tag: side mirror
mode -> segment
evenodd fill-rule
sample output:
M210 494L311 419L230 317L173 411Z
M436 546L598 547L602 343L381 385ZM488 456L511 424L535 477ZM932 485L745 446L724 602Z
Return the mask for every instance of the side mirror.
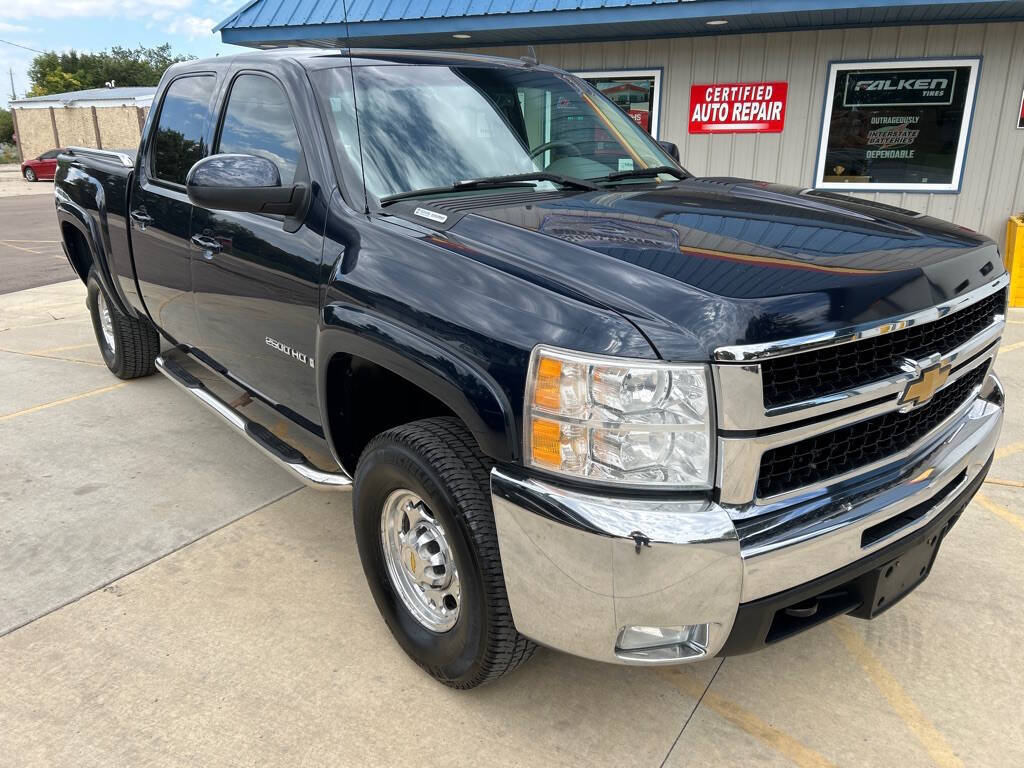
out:
M669 155L678 163L681 161L680 153L677 145L672 142L659 140L658 143L662 149L664 151Z
M220 154L203 158L193 165L186 177L186 189L190 201L199 206L212 209L246 212L277 214L289 216L298 212L302 206L305 189L305 185L282 186L278 169L275 164L263 157L241 154Z

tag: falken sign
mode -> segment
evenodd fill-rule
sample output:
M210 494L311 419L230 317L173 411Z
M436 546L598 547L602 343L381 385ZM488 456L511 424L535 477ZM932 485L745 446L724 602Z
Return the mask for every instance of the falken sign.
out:
M814 183L815 188L850 191L953 192L960 190L981 60L977 56L937 59L830 62Z
M917 70L909 73L905 70L865 72L854 72L846 74L843 105L847 107L864 106L912 106L951 105L958 73L953 69L937 69L928 71Z

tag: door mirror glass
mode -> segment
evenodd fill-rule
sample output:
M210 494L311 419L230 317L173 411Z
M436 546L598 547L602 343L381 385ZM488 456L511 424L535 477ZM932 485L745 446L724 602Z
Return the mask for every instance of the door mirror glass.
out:
M266 158L242 154L218 154L200 160L193 165L186 178L186 186L189 199L195 204L205 208L245 212L290 215L299 210L304 192L304 185L282 186L279 171L276 165Z

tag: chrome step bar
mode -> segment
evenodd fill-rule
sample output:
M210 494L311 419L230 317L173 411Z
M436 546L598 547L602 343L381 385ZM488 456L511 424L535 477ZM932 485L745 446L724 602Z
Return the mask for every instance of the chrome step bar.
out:
M291 472L307 486L322 490L333 490L349 487L353 480L344 472L326 472L312 465L303 453L275 435L263 425L244 416L205 386L203 382L172 359L160 355L155 362L156 368L165 376L216 413L280 465Z

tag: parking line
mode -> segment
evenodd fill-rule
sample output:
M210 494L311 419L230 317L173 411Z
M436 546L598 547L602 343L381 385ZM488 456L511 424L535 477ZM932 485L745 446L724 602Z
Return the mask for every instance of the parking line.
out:
M1009 510L989 499L981 493L977 493L973 499L989 512L997 516L1024 531L1024 517L1016 515Z
M944 767L955 767L960 768L963 764L941 734L924 715L900 684L871 651L859 633L852 628L848 619L841 619L831 623L849 651L886 699L891 707L915 735L936 765Z
M107 392L126 386L126 381L116 384L63 398L59 400L50 402L12 413L0 415L0 422L15 418L16 417L30 414L60 405Z
M46 359L101 367L105 364L87 360L81 360L44 354L33 352L29 352L0 348L0 353L14 354L18 355L29 356L41 359Z
M95 346L97 342L93 341L85 343L74 345L50 348L41 350L35 350L33 354L38 354L42 355L85 348Z
M987 477L984 482L987 484L1001 485L1003 486L1024 488L1024 482L1003 479L999 478Z
M703 687L688 671L667 668L661 671L663 676L685 695L698 699L701 705L707 705L717 714L746 733L762 742L801 768L834 768L834 764L818 752L806 746L790 735L767 723L749 711L729 699Z
M998 353L1000 355L1017 349L1024 348L1024 341L1021 341L1001 348Z
M997 448L994 455L996 460L998 460L1017 453L1024 451L1024 442L1020 442L1018 443L1014 443Z

